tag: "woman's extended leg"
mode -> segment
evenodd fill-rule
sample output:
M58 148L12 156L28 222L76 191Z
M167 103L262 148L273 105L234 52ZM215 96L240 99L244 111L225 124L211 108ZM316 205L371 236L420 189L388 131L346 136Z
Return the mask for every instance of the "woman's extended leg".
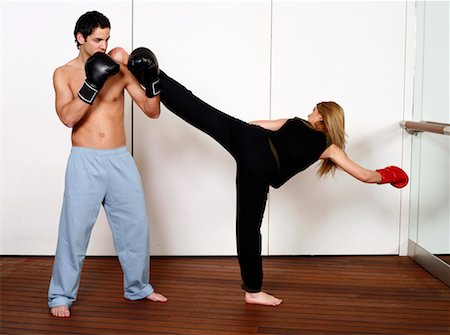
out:
M160 95L161 101L168 109L181 118L198 129L214 138L217 141L235 158L235 145L239 143L241 138L252 126L247 123L226 114L209 105L197 97L182 85L161 71L160 77L161 93Z

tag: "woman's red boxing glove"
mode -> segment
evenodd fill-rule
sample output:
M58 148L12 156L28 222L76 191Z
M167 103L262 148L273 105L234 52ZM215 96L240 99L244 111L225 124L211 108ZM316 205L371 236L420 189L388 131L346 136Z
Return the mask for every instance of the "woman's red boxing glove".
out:
M409 179L407 174L401 168L394 166L389 166L383 169L376 170L381 176L382 180L377 184L382 184L389 183L393 186L397 188L401 188L405 187L408 183Z

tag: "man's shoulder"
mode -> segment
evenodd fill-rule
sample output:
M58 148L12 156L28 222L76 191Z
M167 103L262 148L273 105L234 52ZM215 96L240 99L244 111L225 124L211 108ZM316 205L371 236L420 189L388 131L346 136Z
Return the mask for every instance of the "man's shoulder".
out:
M82 67L81 67L77 64L76 59L70 61L65 64L58 67L54 70L54 78L68 79L72 77L76 77L76 73L80 71L80 68L82 71Z
M78 59L73 59L68 62L67 63L56 68L54 72L57 73L65 73L80 70L78 69L82 68L77 60Z

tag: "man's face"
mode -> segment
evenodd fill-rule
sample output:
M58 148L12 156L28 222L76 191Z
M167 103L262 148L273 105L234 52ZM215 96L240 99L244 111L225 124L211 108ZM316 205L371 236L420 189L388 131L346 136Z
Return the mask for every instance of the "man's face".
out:
M110 36L110 28L96 28L85 40L83 36L79 33L77 36L78 41L80 44L80 51L82 47L84 51L90 56L97 52L101 52L105 53L107 49L108 43Z

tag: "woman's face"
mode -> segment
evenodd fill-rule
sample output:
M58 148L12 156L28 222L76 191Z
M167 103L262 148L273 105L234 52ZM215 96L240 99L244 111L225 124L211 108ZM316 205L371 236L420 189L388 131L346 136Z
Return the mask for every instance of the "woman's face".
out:
M312 113L308 115L308 121L313 125L318 122L323 120L323 119L317 108L318 107L315 107L312 112Z

